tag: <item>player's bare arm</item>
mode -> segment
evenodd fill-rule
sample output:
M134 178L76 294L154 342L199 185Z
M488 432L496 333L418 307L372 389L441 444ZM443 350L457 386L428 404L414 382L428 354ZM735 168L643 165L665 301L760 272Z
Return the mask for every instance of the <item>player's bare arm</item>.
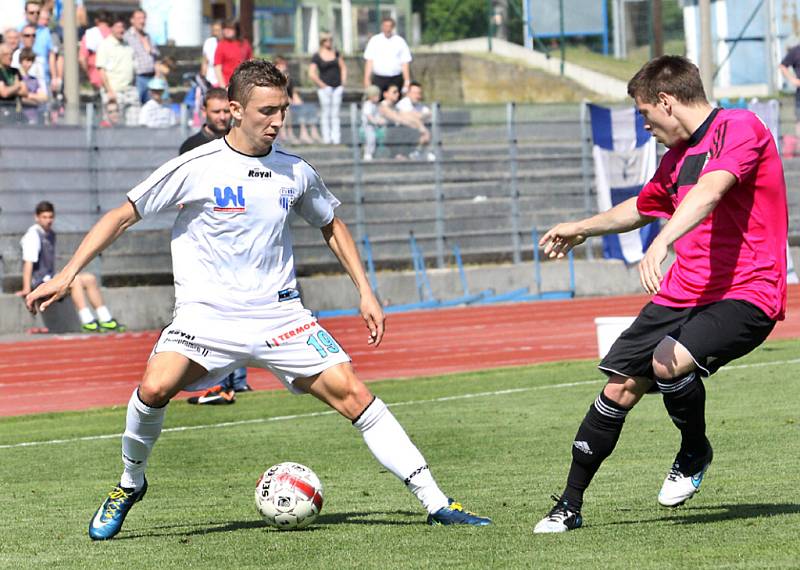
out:
M725 194L737 181L734 175L726 171L721 170L711 172L702 176L682 201L671 218L664 226L649 247L639 265L640 281L645 291L651 294L655 294L659 291L662 278L661 265L666 258L668 247L678 239L693 229L710 214Z
M370 332L368 343L378 347L383 337L385 329L385 315L369 283L357 248L350 232L345 223L338 218L334 218L329 224L321 228L324 239L350 277L360 294L360 311Z
M611 233L620 233L633 230L652 222L654 218L642 215L638 210L636 205L637 197L632 197L609 210L579 221L562 223L555 226L546 232L539 241L539 245L550 258L562 258L573 248L585 242L588 237L603 235Z
M96 255L103 251L110 245L126 230L137 222L140 218L133 204L126 201L124 204L106 213L92 228L87 234L70 260L64 268L50 280L42 284L26 296L25 302L28 310L34 313L38 310L44 311L48 306L68 293L71 284L76 277Z

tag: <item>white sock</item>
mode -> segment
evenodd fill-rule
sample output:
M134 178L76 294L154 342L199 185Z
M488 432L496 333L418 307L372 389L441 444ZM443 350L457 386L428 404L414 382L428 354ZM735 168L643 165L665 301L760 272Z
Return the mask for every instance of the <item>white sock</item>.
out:
M126 429L122 437L122 456L124 468L120 481L122 487L140 488L144 482L144 474L148 459L154 444L161 432L166 410L166 406L159 408L153 408L146 405L139 399L137 387L133 393L128 405L126 423Z
M399 423L381 400L376 397L353 424L361 433L369 449L382 465L406 484L409 490L417 497L428 512L433 513L449 504L448 498L442 493L431 474L424 458Z
M90 323L95 320L95 318L92 312L88 307L84 307L78 311L79 317L82 324L86 324Z
M113 318L111 313L107 307L104 305L96 308L95 310L97 314L98 320L101 322L107 322L112 320Z

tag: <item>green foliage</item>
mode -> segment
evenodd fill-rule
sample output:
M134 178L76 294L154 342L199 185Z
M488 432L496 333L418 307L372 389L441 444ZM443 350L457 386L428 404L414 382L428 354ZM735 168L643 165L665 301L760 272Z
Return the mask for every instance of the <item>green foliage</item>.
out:
M793 482L800 467L800 417L794 395L800 391L800 341L769 343L708 380L708 434L715 447L715 458L700 494L680 510L659 509L655 498L678 445L678 436L657 396L647 396L629 416L617 449L598 474L586 497L584 529L560 536L534 536L530 530L552 505L548 495L561 491L570 459L571 440L585 411L603 384L591 360L413 380L380 382L370 385L388 404L422 450L442 488L472 510L492 516L496 524L487 528L429 528L415 499L373 460L356 430L336 414L312 415L326 408L311 397L296 397L284 392L245 393L234 406L197 408L178 400L169 405L167 424L148 466L150 489L144 501L134 507L120 536L106 543L91 543L86 535L89 518L120 472L119 439L75 439L121 432L126 408L0 419L0 445L56 439L67 441L37 446L0 448L0 568L326 568L638 568L788 568L797 566L797 529L800 525L800 491ZM287 459L311 465L325 484L325 505L319 520L306 531L282 532L267 529L254 513L253 494L256 478L267 466Z

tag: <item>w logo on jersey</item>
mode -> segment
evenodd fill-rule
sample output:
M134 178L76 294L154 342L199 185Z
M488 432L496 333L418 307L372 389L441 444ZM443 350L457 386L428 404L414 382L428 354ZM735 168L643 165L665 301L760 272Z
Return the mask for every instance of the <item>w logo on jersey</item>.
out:
M216 205L213 210L216 212L246 212L245 201L242 186L237 186L235 193L232 188L227 186L223 188L215 187L214 190Z
M296 189L289 187L284 187L280 189L279 203L282 208L287 211L294 205L295 201L295 197Z

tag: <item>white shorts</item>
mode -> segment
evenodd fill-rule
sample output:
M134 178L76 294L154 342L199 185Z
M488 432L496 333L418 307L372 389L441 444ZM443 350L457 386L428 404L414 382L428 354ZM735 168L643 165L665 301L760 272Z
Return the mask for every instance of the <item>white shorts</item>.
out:
M295 379L313 376L333 366L350 361L350 357L336 341L317 321L298 299L272 304L267 311L260 311L258 316L233 316L196 305L187 305L179 308L172 322L163 329L150 356L163 352L177 352L204 367L209 373L183 389L192 391L206 389L217 384L235 369L245 366L258 367L271 371L292 393L303 393L292 385Z

